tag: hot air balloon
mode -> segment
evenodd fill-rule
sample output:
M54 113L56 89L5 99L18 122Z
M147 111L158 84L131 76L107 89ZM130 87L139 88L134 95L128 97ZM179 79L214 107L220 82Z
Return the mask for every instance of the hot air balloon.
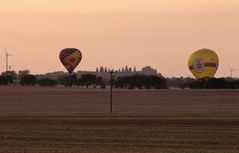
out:
M194 75L196 79L213 78L218 68L219 64L219 59L216 53L213 51L209 49L201 49L193 53L190 57L188 61L188 65L189 69L193 75Z
M60 53L59 57L61 62L70 74L71 73L72 73L76 67L77 67L80 62L82 58L82 54L80 50L75 48L65 48L67 49L63 49Z

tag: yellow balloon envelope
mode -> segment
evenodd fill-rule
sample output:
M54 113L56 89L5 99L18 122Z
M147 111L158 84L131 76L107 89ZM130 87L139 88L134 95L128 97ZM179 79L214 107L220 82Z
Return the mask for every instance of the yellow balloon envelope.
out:
M191 72L195 77L195 78L200 79L209 78L213 78L218 68L219 64L219 59L216 53L213 51L209 49L201 49L193 53L190 57L188 61L188 65L189 69Z

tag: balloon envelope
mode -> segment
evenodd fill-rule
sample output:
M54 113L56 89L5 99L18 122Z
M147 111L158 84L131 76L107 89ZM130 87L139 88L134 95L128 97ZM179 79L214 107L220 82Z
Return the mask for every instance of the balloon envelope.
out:
M71 73L72 73L76 67L77 67L80 62L82 58L82 54L80 50L73 48L65 48L67 49L63 49L60 53L59 57L61 62L70 74Z
M219 64L219 59L216 53L213 51L209 49L201 49L193 53L190 57L188 61L188 65L189 69L194 76L198 79L209 78L213 78L218 68Z

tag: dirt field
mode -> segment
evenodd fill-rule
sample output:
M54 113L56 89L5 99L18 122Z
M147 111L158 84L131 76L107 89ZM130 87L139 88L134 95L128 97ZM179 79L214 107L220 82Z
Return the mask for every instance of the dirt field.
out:
M231 115L239 115L239 90L116 90L113 94L113 107L114 113L141 114L157 114L161 115L184 114L199 114L206 115L204 114ZM97 114L104 114L109 112L109 92L107 89L103 90L99 89L81 89L61 88L15 87L0 87L0 116L8 116L45 115L49 116L60 115L76 115L85 113L90 114L90 113Z
M26 87L0 87L0 153L237 153L239 149L239 90L114 90L114 114L109 114L109 90L89 89L54 88Z

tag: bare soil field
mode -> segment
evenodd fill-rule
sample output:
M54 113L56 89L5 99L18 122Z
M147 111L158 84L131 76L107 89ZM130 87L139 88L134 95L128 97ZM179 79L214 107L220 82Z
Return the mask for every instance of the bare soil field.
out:
M131 113L134 114L158 114L162 115L183 114L202 114L235 115L239 115L239 90L115 90L113 93L113 112L117 114ZM109 89L83 89L61 88L24 87L12 87L0 87L0 116L11 116L20 115L24 116L43 115L51 116L58 115L64 115L93 114L104 114L109 112Z
M103 90L99 89L46 88L38 87L13 87L0 87L0 153L238 153L239 149L239 90L114 90L113 97L113 114L109 114L109 93L108 89Z

